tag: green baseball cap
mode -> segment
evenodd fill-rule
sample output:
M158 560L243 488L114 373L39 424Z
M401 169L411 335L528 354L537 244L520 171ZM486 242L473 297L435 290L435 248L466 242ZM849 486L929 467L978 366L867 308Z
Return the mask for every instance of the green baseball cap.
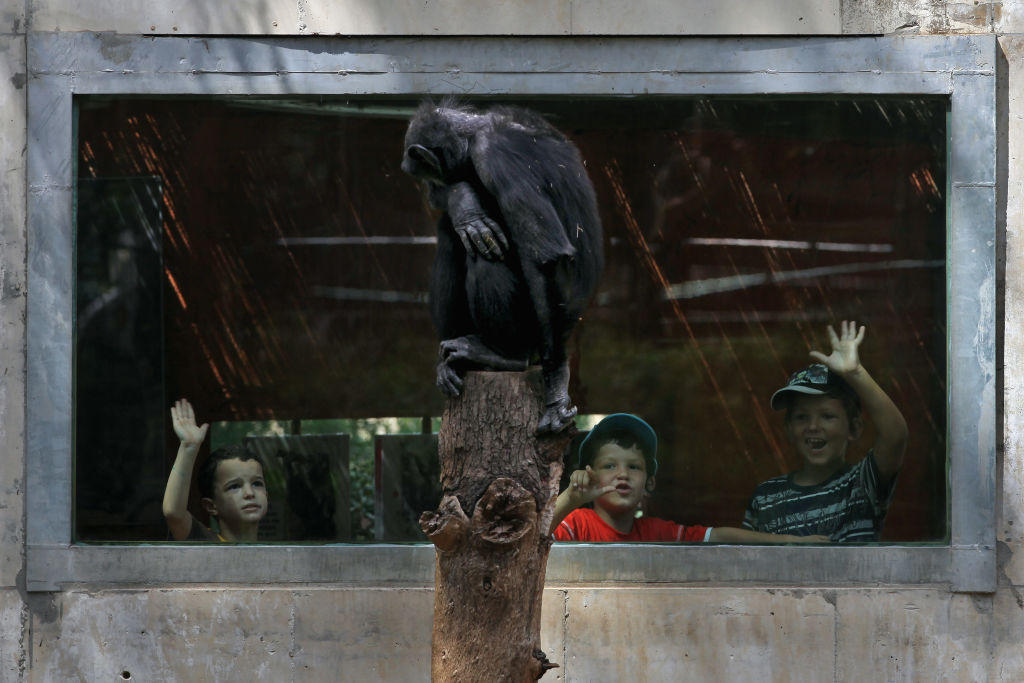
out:
M657 437L653 428L646 422L635 415L624 413L615 413L605 417L594 427L590 431L580 444L578 451L577 469L583 469L591 463L596 453L595 444L603 442L607 436L617 433L628 433L633 437L643 453L648 466L647 476L654 476L658 468L657 455Z

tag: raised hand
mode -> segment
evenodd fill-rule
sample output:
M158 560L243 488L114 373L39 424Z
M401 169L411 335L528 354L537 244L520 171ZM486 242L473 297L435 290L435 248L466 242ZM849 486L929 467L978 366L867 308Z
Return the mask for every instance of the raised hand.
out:
M197 426L192 405L185 399L179 399L171 408L172 423L176 435L184 445L198 447L205 438L209 427L208 423Z
M570 482L566 490L575 508L591 502L602 496L615 490L615 485L599 486L597 475L589 465L583 470L575 470L570 477Z
M864 326L857 327L855 321L842 321L838 336L831 325L827 326L832 349L831 354L827 356L821 352L815 351L810 352L811 357L827 366L833 371L840 375L855 371L860 365L858 348L864 337L866 331Z

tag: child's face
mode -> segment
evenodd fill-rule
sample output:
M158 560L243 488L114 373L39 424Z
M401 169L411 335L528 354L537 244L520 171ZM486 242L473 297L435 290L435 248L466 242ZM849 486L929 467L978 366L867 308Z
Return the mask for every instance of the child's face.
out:
M220 462L217 468L214 485L211 513L216 515L221 524L234 528L246 523L258 523L267 512L267 494L261 465L258 461L233 458Z
M642 452L636 446L626 449L614 443L607 443L600 448L593 460L591 467L597 476L599 486L615 485L615 490L604 495L594 501L596 505L614 514L633 513L645 497L648 480L646 473L646 462Z
M851 425L841 400L819 396L801 395L794 398L786 422L786 432L806 466L822 469L832 469L841 467L844 462L847 446L855 437L851 429Z

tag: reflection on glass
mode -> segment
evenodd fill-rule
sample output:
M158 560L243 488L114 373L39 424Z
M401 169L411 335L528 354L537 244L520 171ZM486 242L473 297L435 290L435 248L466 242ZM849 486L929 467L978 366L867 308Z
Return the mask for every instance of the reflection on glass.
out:
M260 528L260 537L264 540L287 541L346 541L351 539L349 471L349 434L327 435L289 435L247 436L243 441L263 462L269 493L280 503L271 507Z
M411 498L431 473L421 467L427 445L373 437L400 431L374 428L360 444L358 430L394 415L411 424L404 434L423 434L422 421L439 417L444 404L432 380L436 343L425 298L433 253L435 219L414 182L400 171L401 141L414 100L80 99L78 133L75 525L78 541L165 539L159 500L177 445L164 417L172 401L185 395L211 423L276 423L279 436L307 435L312 421L352 421L325 433L349 435L347 472L341 439L297 470L285 454L270 505L281 513L266 540L367 542L411 539L416 529L377 516L437 504ZM870 325L870 366L910 424L910 442L882 541L946 539L946 385L945 381L946 101L938 98L574 100L516 100L539 110L579 145L598 193L605 230L607 266L598 295L575 334L571 393L583 413L632 412L656 427L660 443L657 493L647 502L650 514L688 524L740 526L747 501L757 483L797 467L767 398L824 340L824 326L849 317ZM388 467L400 502L389 506L375 485ZM258 429L223 435L226 442L266 433Z
M375 438L375 470L378 474L375 490L374 505L374 539L385 541L420 541L424 538L418 522L421 512L435 509L442 496L440 480L440 465L437 454L438 443L436 434L396 434L392 435L380 435Z
M170 430L165 418L169 404L163 399L164 351L161 254L162 182L158 175L136 175L132 177L81 178L78 184L76 310L76 435L75 490L76 520L80 529L109 529L110 538L162 538L165 533L160 505L169 464L165 464L165 432ZM169 454L173 463L176 441Z

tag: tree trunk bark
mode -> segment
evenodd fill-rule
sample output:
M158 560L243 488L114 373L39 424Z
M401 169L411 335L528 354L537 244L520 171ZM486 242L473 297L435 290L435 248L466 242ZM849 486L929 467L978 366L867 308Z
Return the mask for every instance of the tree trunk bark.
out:
M466 375L462 395L449 401L440 426L439 445L443 498L436 512L425 512L419 522L436 549L434 624L432 636L432 681L528 682L538 680L552 665L540 649L540 615L546 564L551 542L549 528L563 467L562 456L575 430L548 437L534 434L544 406L540 370L524 372L471 372Z

